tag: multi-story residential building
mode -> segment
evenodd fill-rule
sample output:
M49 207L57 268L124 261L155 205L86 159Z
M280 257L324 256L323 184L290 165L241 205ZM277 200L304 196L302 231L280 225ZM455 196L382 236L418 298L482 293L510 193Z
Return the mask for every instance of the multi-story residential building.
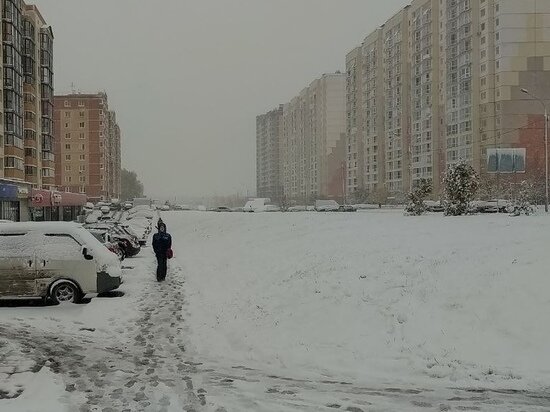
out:
M282 189L280 167L280 161L282 122L283 108L281 104L278 108L256 117L256 139L257 197L269 198L274 202L280 202L282 195Z
M440 145L439 133L440 129L439 100L439 78L440 56L438 44L440 40L439 11L440 0L414 0L409 9L410 28L409 43L410 79L411 123L410 137L408 150L409 156L409 185L414 185L421 179L427 179L432 180L435 192L438 193L440 189L440 183L441 165L439 161Z
M3 119L3 125L0 131L0 185L4 193L18 193L4 200L0 195L0 218L8 218L18 220L28 218L26 211L29 197L33 189L54 189L53 139L52 134L53 60L53 33L36 6L26 4L21 0L3 0L0 4L2 16L2 67L3 71L1 115Z
M95 94L74 94L54 96L54 115L56 151L56 183L63 191L86 194L90 201L108 200L120 197L120 130L117 125L115 115L109 113L106 93Z
M290 202L307 203L320 198L335 198L341 200L345 195L346 95L346 74L338 73L326 74L314 81L297 96L283 106L282 123L281 162L281 175L284 197Z
M362 76L363 64L362 47L357 47L350 52L346 57L346 132L347 139L346 156L346 191L348 195L356 192L364 187L364 172L361 168L364 164L363 158L364 154L364 130L360 127L363 123L362 118L364 113L363 106L363 85Z
M381 27L366 37L361 47L364 62L361 74L363 86L363 123L361 127L364 134L364 154L361 169L364 175L365 188L374 201L386 192L384 151L385 147L385 99L383 63L384 59L382 31Z
M461 160L469 161L487 182L491 179L487 156L498 148L509 159L514 159L508 170L502 170L499 162L498 177L509 184L528 178L540 178L544 163L543 134L544 125L542 101L550 101L550 38L546 35L550 30L550 0L414 0L366 38L360 47L351 51L346 58L347 84L347 183L349 196L362 186L374 196L378 191L404 195L420 178L432 179L436 196L441 193L442 174L447 166ZM361 144L365 150L362 158L359 153ZM362 81L356 81L358 70Z
M103 154L103 161L106 166L106 176L109 180L107 186L109 199L118 199L121 193L121 133L120 128L116 120L116 113L113 111L108 111L108 136L105 143L107 147Z

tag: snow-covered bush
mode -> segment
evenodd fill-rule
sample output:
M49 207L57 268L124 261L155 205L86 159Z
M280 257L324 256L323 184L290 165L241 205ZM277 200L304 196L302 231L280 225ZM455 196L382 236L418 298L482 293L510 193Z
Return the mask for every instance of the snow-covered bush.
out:
M413 189L408 195L408 203L405 209L407 215L415 216L419 216L423 214L427 211L427 206L424 201L425 201L428 195L432 192L433 188L431 180L427 179L421 179Z
M474 198L479 187L480 183L478 175L471 165L464 161L461 161L457 163L449 166L444 177L445 199L444 205L445 209L445 215L456 216L467 214L469 210L469 204Z
M536 197L536 189L533 184L527 181L521 181L520 187L517 198L513 201L513 210L512 214L515 216L518 216L522 214L529 215L535 213L535 208L532 204L533 199Z

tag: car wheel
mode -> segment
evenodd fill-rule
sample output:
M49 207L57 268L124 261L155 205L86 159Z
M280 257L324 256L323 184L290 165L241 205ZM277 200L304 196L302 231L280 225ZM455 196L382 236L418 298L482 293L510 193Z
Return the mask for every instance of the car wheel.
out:
M73 283L68 281L64 281L59 283L55 285L50 294L50 298L54 304L67 303L78 303L80 300L80 292L77 286Z

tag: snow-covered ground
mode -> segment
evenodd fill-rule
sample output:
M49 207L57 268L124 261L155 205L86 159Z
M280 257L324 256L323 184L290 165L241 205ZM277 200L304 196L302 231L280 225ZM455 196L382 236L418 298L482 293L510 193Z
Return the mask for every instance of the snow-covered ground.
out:
M550 315L550 257L546 251L550 234L550 217L542 216L512 218L500 215L445 218L440 215L405 217L398 211L369 211L354 213L274 213L270 214L171 212L162 214L174 239L175 259L170 262L169 279L164 285L154 282L154 260L149 248L139 258L127 260L122 297L93 299L90 304L58 307L14 306L0 307L0 410L16 411L172 411L425 411L429 410L542 411L550 409L550 330L547 326Z

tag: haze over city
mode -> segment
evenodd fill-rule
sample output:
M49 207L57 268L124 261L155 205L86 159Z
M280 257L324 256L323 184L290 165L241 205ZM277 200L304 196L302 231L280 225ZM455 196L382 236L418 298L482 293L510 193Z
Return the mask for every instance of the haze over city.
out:
M360 43L363 37L405 4L402 0L373 1L347 0L343 8L341 2L310 0L282 0L274 2L253 0L217 1L166 0L159 2L139 0L96 0L92 2L68 0L37 0L36 4L54 29L55 43L55 93L107 91L110 106L115 109L122 132L122 166L138 172L148 195L159 197L187 197L255 193L255 116L287 101L321 74L345 69L345 54Z

